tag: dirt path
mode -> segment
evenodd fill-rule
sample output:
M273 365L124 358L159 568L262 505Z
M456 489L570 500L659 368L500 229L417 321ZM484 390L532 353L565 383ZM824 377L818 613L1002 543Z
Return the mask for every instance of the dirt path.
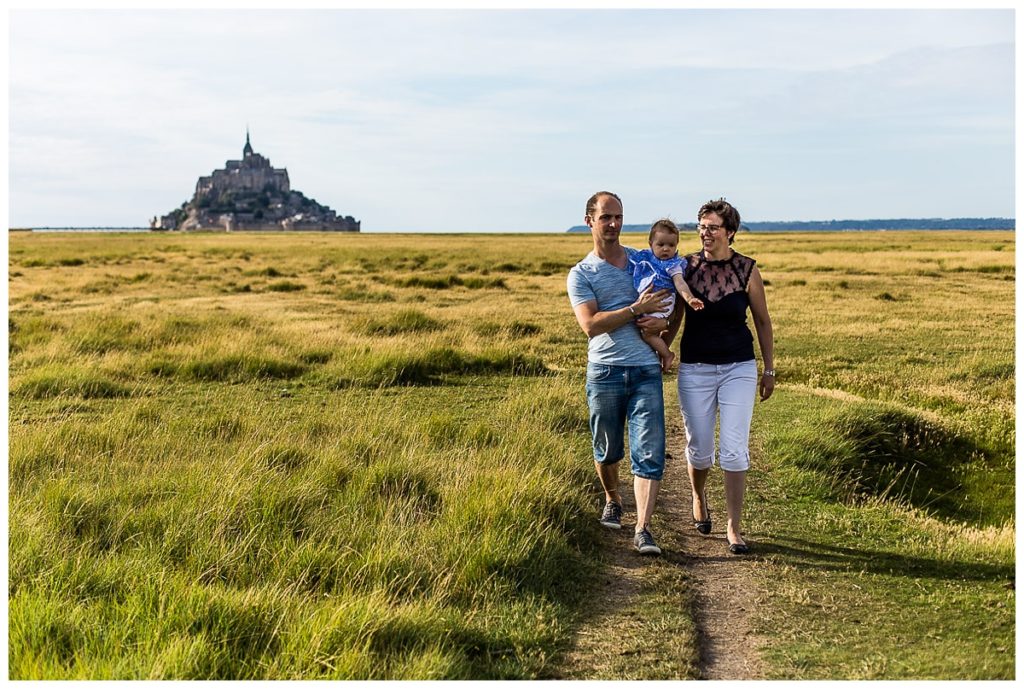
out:
M714 527L710 536L701 536L693 527L690 492L685 463L685 439L679 414L667 404L668 448L669 456L652 530L664 553L661 558L643 558L630 548L635 515L630 481L623 480L624 519L622 532L606 532L608 564L601 582L602 590L594 598L601 603L582 624L563 663L564 677L578 679L652 679L695 678L714 680L762 679L763 675L759 655L760 640L752 633L749 619L757 593L750 570L757 554L740 558L727 552L721 474L716 468L707 483Z

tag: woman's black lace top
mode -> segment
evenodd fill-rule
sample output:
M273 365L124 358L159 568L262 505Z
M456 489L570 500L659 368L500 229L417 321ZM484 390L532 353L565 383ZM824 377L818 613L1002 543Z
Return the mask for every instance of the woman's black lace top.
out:
M756 260L734 252L729 259L714 261L705 258L702 251L686 257L687 265L685 280L695 295L704 302L704 308L698 312L686 305L685 322L680 342L680 361L686 363L726 364L754 360L753 338L745 320L749 303L746 288Z

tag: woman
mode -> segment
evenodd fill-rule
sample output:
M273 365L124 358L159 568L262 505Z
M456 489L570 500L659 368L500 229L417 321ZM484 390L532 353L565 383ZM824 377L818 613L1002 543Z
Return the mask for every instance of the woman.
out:
M685 279L695 295L704 302L704 308L698 312L687 307L680 345L678 391L687 439L687 459L695 527L702 534L710 534L712 523L705 490L708 473L714 462L716 416L720 426L718 449L719 464L724 473L727 514L727 536L730 552L739 555L750 551L741 534L741 517L749 459L748 441L755 396L759 388L761 400L769 399L774 389L773 330L767 307L763 281L754 260L730 248L740 225L740 215L734 207L723 199L706 202L698 212L698 231L703 250L686 257L689 265ZM759 377L753 347L753 338L745 322L748 307L753 319L764 367Z

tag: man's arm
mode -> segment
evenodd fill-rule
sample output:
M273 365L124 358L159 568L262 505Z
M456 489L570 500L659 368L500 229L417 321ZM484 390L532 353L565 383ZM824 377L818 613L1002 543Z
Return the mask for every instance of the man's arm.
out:
M661 290L654 292L647 290L630 306L611 311L599 311L596 300L586 301L574 307L574 312L581 328L588 337L593 337L610 332L630 323L638 316L659 310L667 300L669 294L667 290Z

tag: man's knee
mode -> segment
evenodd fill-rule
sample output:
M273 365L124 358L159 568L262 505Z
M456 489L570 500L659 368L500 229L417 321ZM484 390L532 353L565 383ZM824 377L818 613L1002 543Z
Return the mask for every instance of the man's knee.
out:
M664 471L665 463L664 441L650 445L639 445L631 448L631 472L635 477L652 480L661 480Z
M634 477L654 481L660 481L663 476L663 467L656 469L647 469L633 472Z

